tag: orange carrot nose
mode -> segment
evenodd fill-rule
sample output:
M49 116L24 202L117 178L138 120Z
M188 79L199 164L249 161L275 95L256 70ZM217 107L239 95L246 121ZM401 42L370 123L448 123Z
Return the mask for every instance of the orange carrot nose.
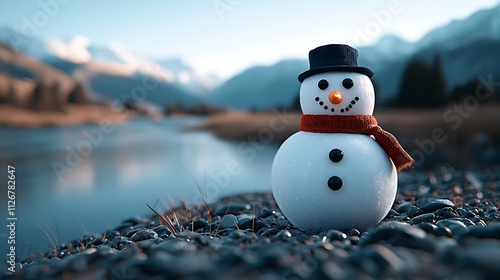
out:
M342 94L340 92L336 91L332 91L329 95L328 100L333 104L338 104L342 102L343 98Z

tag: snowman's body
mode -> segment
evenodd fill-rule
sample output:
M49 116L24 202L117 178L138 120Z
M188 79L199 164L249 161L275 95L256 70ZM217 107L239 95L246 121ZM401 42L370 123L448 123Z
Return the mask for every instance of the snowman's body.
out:
M380 222L390 210L395 198L397 187L397 171L391 160L381 146L371 137L367 135L346 133L317 133L301 131L293 135L283 143L276 155L272 171L272 185L273 193L279 207L291 223L302 228L317 231L332 229L347 230L353 228L364 230ZM372 115L374 106L374 90L370 79L364 74L353 72L336 72L315 73L302 82L300 93L301 108L304 114L315 115Z
M324 133L298 132L285 141L278 152L273 165L272 182L274 195L280 208L293 224L302 228L318 231L329 229L347 230L353 228L363 230L381 221L390 209L396 195L397 177L396 169L384 151L374 139L366 135L337 133L333 134ZM333 190L328 187L328 180L335 175L343 181L340 190ZM344 152L341 160L337 162L332 161L328 155L334 148Z

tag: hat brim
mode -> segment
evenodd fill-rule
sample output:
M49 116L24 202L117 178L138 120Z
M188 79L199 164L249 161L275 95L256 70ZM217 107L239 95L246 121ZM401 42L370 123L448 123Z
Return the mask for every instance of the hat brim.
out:
M372 78L374 74L371 70L365 67L355 66L328 66L326 67L321 67L308 70L302 73L298 76L298 79L301 83L305 79L313 75L326 72L354 72L363 74L369 77L370 78Z

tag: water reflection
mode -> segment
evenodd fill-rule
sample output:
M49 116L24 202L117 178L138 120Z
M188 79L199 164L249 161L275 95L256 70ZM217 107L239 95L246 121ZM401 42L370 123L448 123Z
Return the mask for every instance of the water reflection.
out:
M17 190L19 224L18 229L19 256L25 256L30 252L45 250L43 246L52 247L51 243L38 225L48 230L49 235L60 242L66 242L82 235L85 231L100 232L117 225L120 221L135 215L143 215L149 212L145 203L154 204L159 200L176 202L179 195L189 202L198 202L201 197L196 184L208 192L208 198L213 200L221 196L244 192L270 190L270 169L277 146L267 145L257 151L254 159L237 149L241 142L220 140L208 132L180 132L181 128L188 124L198 123L202 120L195 118L181 120L173 119L154 122L139 120L116 126L113 132L103 135L102 142L92 146L92 153L81 157L81 162L69 172L65 172L60 181L52 166L53 161L67 165L68 147L76 151L79 142L87 140L82 131L95 129L92 125L27 130L7 128L0 128L0 166L15 165L19 182ZM0 211L0 219L5 220L6 211ZM5 197L1 194L0 201L5 206ZM0 174L0 179L5 183L5 174Z

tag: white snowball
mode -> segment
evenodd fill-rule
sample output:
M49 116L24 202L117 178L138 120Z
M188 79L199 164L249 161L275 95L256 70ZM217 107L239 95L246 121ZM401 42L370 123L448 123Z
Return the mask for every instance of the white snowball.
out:
M323 133L298 132L285 141L277 153L272 168L272 190L279 207L285 216L295 225L302 228L317 231L332 229L347 230L353 228L364 230L380 222L390 210L395 198L397 186L397 172L392 162L378 143L372 138L366 135L335 133ZM331 176L339 176L342 181L342 187L338 190L329 189L328 181ZM338 162L333 162L328 155L332 149L340 149L343 153L343 158Z

